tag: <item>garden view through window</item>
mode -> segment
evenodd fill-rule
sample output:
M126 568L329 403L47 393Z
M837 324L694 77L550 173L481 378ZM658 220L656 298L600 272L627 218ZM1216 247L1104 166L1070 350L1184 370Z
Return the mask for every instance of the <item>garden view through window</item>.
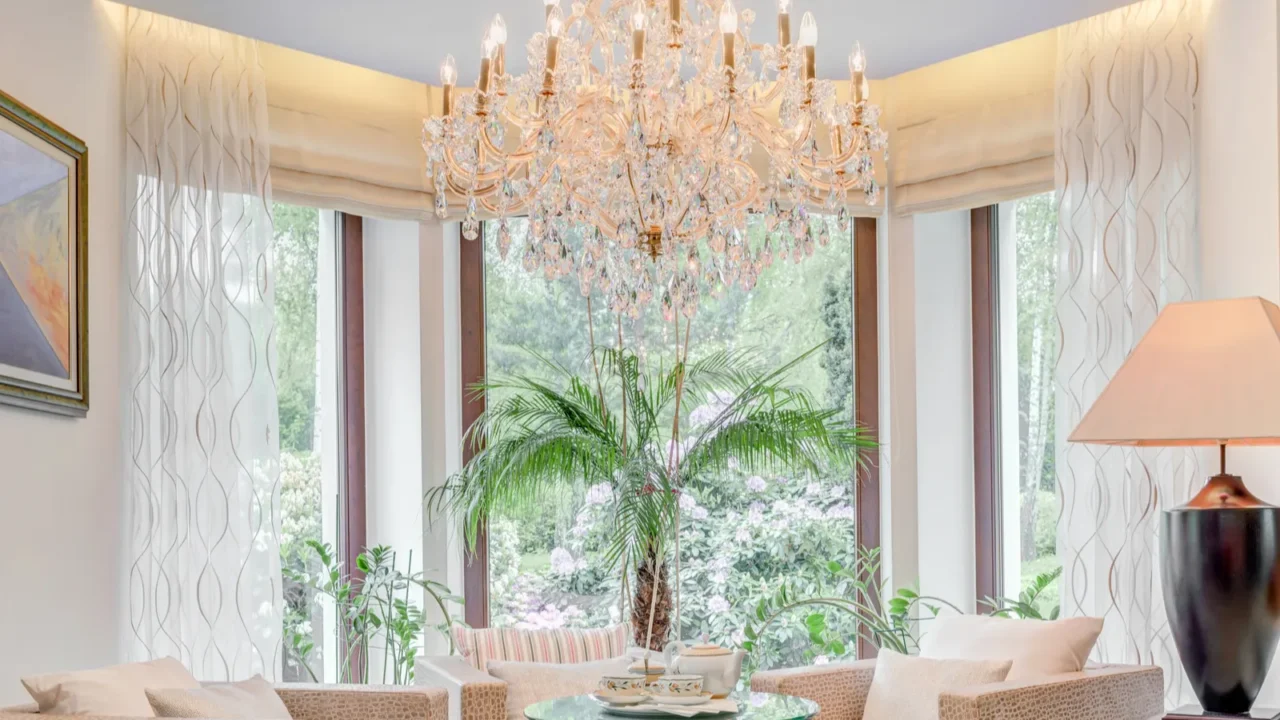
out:
M276 322L274 339L280 436L280 471L281 563L284 574L284 681L336 681L334 618L315 591L289 578L290 573L316 573L320 565L316 553L306 545L309 540L337 546L337 499L340 416L338 412L337 259L335 212L277 203L273 207L274 234L272 252Z
M829 579L829 561L853 567L856 554L854 467L830 467L817 474L758 475L740 471L731 458L726 473L681 494L679 637L688 641L707 634L713 642L737 647L760 598L773 594L784 579L811 593ZM757 353L763 366L774 369L817 347L794 371L790 380L808 391L818 405L838 409L845 420L853 415L852 320L852 221L841 228L835 218L813 218L813 223L826 223L831 240L799 264L782 258L762 272L752 292L736 287L702 297L689 329L690 360L721 350ZM622 572L604 561L610 488L606 485L568 489L552 500L522 513L507 511L489 519L490 625L532 628L597 627L622 620ZM551 280L522 268L529 221L510 220L511 247L500 253L497 222L484 224L487 377L491 380L516 374L555 379L551 362L585 378L592 373L589 349L592 335L599 346L615 347L619 339L648 366L672 365L676 331L655 303L637 318L617 318L598 294L593 297L590 328L587 303L575 277ZM756 662L764 668L797 665L819 659L800 616L772 625L766 642L757 643ZM687 397L681 412L682 427L694 428L716 413L726 397ZM827 620L846 637L854 636L852 619L832 615ZM763 221L754 220L747 229L753 240L764 234ZM566 239L571 251L581 247L581 237ZM682 320L680 343L687 329Z
M1056 533L1061 504L1056 481L1055 448L1055 374L1059 332L1056 318L1057 202L1053 192L1023 198L1000 207L1000 308L1002 330L1016 329L1013 338L1001 341L1003 432L1003 522L1004 596L1014 597L1041 575L1061 572ZM1059 583L1055 578L1039 599L1042 612L1049 613L1059 602ZM1016 406L1016 417L1009 417Z

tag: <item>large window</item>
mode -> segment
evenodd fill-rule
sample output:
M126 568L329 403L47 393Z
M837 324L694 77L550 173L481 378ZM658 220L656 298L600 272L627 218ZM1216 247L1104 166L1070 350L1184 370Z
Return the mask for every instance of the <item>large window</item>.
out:
M689 491L682 496L680 635L687 640L707 633L713 641L735 646L743 640L738 634L761 596L775 592L782 579L812 588L823 581L829 560L852 566L858 541L853 467L833 467L815 475L761 476L739 471L734 462L705 492ZM821 217L831 241L797 264L791 257L774 262L750 292L737 287L703 298L689 330L691 357L726 350L757 353L765 364L777 367L826 342L795 369L792 378L819 401L854 418L853 321L853 225ZM620 619L620 576L603 562L609 489L585 487L542 504L536 511L491 518L487 532L490 625L531 627L598 626ZM672 362L676 329L655 307L640 317L617 319L596 295L590 308L573 279L550 281L523 268L528 223L512 221L510 247L502 249L496 223L487 223L483 237L486 372L490 377L518 373L547 374L546 360L584 374L590 373L589 344L593 333L598 344L613 346L619 339L648 363ZM762 659L766 665L787 665L812 660L806 628L798 621L779 623ZM715 397L686 397L685 422L695 425L721 401ZM766 229L756 223L748 231L758 238ZM579 241L570 237L567 244L575 250Z
M1000 404L1001 408L1000 468L1002 509L1001 536L1005 596L1015 596L1039 575L1059 571L1061 563L1057 550L1056 531L1061 505L1055 478L1055 374L1059 333L1056 319L1057 207L1055 195L1048 192L1001 205L998 212L999 323ZM1060 601L1057 581L1041 597L1041 610L1048 613Z
M340 359L338 337L339 294L336 213L277 203L274 207L274 293L276 317L275 346L280 453L281 564L286 571L316 573L320 565L316 554L307 546L308 540L338 545L338 504L342 435L344 424L339 397ZM287 578L284 583L285 617L283 679L292 681L333 680L334 619L312 590Z

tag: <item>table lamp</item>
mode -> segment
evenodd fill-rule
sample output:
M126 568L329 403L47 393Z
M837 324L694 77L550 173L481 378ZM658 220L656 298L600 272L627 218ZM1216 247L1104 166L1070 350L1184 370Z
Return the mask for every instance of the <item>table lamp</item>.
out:
M1134 446L1218 446L1220 470L1189 503L1163 513L1161 524L1162 574L1166 612L1181 660L1202 708L1179 708L1168 718L1235 716L1272 719L1280 715L1252 710L1280 636L1280 509L1262 502L1245 487L1241 477L1226 473L1227 446L1280 444L1280 307L1259 297L1228 300L1180 303L1167 305L1068 438L1069 442Z

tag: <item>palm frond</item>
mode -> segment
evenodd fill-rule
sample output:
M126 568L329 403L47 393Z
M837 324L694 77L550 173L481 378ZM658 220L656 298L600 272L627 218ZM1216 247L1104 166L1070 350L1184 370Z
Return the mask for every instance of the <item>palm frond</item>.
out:
M466 439L475 453L462 471L426 496L429 511L450 513L462 519L469 544L474 543L485 520L496 511L535 508L550 494L607 482L613 490L613 539L605 554L608 565L634 567L666 556L668 540L673 538L681 486L712 484L733 457L751 471L816 471L831 463L857 465L876 444L870 433L840 419L838 411L820 407L806 390L788 382L793 369L820 350L821 344L779 367L767 368L757 353L720 351L688 363L660 364L646 372L637 354L618 348L596 348L601 378L579 376L539 355L553 379L528 376L496 377L473 388L488 395L491 404L468 431ZM732 397L710 421L701 426L673 466L667 449L678 426L675 417L689 414L679 401L690 393Z

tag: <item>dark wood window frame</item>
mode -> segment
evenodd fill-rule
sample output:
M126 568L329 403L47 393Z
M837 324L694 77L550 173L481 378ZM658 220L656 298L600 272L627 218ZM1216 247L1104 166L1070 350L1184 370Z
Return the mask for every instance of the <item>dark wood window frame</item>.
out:
M879 326L877 222L875 218L856 218L853 227L854 286L853 290L855 421L875 433L879 427ZM462 240L459 257L462 408L462 425L464 432L463 463L469 461L475 452L466 432L485 409L483 394L473 393L468 389L485 378L485 296L483 242ZM467 551L464 567L464 619L472 627L487 627L489 620L489 580L486 538L482 529L474 551ZM862 547L879 548L881 536L880 507L880 470L878 457L873 457L863 470L855 486L857 514L857 541ZM858 639L858 657L874 657L876 648L864 639Z
M1001 527L1002 513L1000 445L1001 430L1000 405L999 302L999 238L998 205L971 209L971 263L974 442L975 584L977 608L981 609L986 598L999 598L1003 592Z
M337 216L338 240L339 327L341 351L340 388L341 415L343 423L340 466L343 474L339 483L339 535L340 559L351 574L358 574L356 559L367 544L365 413L365 342L363 248L363 217L339 212Z
M855 422L879 436L879 341L878 226L875 218L857 218L854 223L853 331ZM855 484L855 505L857 513L856 540L861 548L879 548L881 544L881 487L879 453L872 456ZM876 656L876 648L870 640L859 636L857 655L860 659ZM879 602L880 598L868 598L868 602Z

